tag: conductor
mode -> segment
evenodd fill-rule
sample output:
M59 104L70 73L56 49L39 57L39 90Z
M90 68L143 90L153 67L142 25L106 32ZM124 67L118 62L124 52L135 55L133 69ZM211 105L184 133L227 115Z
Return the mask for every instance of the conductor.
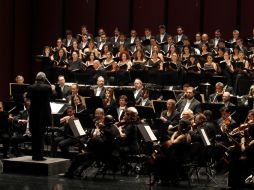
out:
M45 73L41 72L39 72L36 76L35 83L28 87L28 91L27 98L31 99L31 104L29 116L29 126L32 136L32 160L40 161L47 160L43 157L44 147L44 136L46 128L46 127L51 125L51 117L50 98L52 94L52 90L50 85L46 84L44 84L47 79Z

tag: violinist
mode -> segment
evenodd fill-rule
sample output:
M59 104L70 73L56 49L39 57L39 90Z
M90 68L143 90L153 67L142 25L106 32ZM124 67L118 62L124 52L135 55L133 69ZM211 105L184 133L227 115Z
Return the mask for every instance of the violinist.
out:
M236 128L236 122L232 117L230 109L227 107L223 107L220 109L221 117L217 120L217 124L219 128L219 131L222 133L227 133L231 131L235 128Z
M235 135L239 134L240 132L241 136L245 130L249 128L248 127L252 124L254 124L254 111L253 109L249 111L247 117L247 121L239 126L239 127L233 129L230 133L230 135L234 136Z
M248 176L254 175L253 174L254 166L253 162L254 158L254 125L252 122L249 126L247 133L241 138L241 143L237 146L234 148L237 150L235 155L231 157L230 163L229 164L228 185L229 186L233 188L242 188L245 186L245 182Z
M102 162L104 163L106 168L110 169L114 172L116 172L118 168L119 160L119 148L118 146L119 132L117 128L114 124L114 118L110 115L106 115L104 120L104 124L100 126L101 127L92 132L91 137L88 143L86 148L74 158L68 170L65 174L65 177L73 178L76 172L81 165L82 167L78 174L78 177L80 177L81 173L90 166L94 163L94 161ZM97 132L94 131L99 131Z
M59 146L61 150L62 156L65 158L69 158L70 156L69 151L69 147L76 144L77 142L78 141L73 138L70 137L73 136L73 133L68 122L69 122L70 119L74 119L75 117L75 108L71 106L69 106L66 111L67 115L61 118L60 119L60 126L57 134L55 138L55 144L53 148L53 149L57 149L56 148L55 146Z

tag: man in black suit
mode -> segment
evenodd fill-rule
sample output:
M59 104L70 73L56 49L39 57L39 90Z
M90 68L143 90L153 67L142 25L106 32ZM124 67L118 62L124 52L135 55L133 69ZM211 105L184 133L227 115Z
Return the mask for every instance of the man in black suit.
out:
M231 94L228 92L224 92L222 96L222 103L223 103L225 107L235 107L236 105L230 102Z
M133 93L134 97L136 104L137 102L140 98L142 93L143 85L142 81L140 79L136 78L134 82L135 91L134 89Z
M95 96L99 97L103 99L105 96L106 88L104 86L105 81L103 77L101 76L100 75L97 79L97 85L94 89L94 96Z
M177 43L181 41L183 42L185 40L189 38L183 33L184 31L182 27L180 26L178 26L177 29L177 35L174 36L174 42Z
M58 86L55 88L56 96L57 99L66 99L69 94L70 96L71 91L69 86L65 85L65 77L63 75L59 75L58 78Z
M46 127L51 125L51 117L50 98L52 94L52 90L50 85L43 83L46 81L46 76L44 72L39 72L36 76L35 83L27 88L27 98L31 99L31 104L29 116L29 124L30 130L32 134L32 159L34 160L41 161L46 159L44 157L43 159L44 145L44 136L46 129Z
M189 109L193 111L194 114L199 113L203 112L202 111L201 107L201 103L197 100L196 100L194 96L195 96L195 89L192 87L188 87L186 93L186 99L185 99L178 104L177 109L181 114L184 111Z
M216 29L214 34L214 38L211 39L210 42L212 48L217 48L219 44L219 42L223 42L221 41L225 42L224 41L221 37L221 33L220 29Z
M166 43L168 35L166 32L166 28L165 25L160 25L159 28L159 34L157 34L155 38L156 38L156 40L159 45L163 45L163 43Z

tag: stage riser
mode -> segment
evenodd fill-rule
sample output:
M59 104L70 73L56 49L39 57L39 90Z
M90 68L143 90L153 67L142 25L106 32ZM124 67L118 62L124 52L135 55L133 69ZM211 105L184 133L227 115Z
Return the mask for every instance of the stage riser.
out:
M33 161L30 156L22 156L24 157L20 157L8 159L4 159L3 162L3 173L14 173L30 175L50 176L55 175L66 172L70 164L70 160L69 159L55 158L47 158L47 160L43 161Z

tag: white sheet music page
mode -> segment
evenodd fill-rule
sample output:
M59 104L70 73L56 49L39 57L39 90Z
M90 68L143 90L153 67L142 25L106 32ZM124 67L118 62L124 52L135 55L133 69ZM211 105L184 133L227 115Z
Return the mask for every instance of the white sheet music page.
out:
M75 119L74 122L80 136L82 136L86 134L79 120L77 119Z
M150 127L149 125L144 125L144 126L150 137L152 141L157 141L157 139Z

